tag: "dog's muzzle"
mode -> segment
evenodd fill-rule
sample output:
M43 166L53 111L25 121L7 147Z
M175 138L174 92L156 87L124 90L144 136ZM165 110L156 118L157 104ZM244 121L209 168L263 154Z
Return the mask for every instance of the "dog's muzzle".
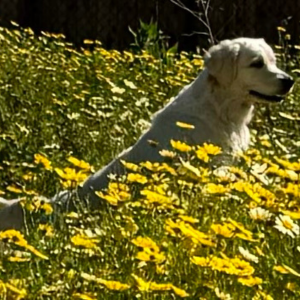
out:
M290 77L286 77L281 79L282 86L282 90L283 94L286 94L290 91L294 84L294 80Z
M291 90L294 84L294 80L289 76L284 76L284 78L281 74L279 79L281 83L281 89L279 93L275 95L266 95L253 90L250 90L249 94L255 97L264 102L272 102L276 103L281 102L284 98Z

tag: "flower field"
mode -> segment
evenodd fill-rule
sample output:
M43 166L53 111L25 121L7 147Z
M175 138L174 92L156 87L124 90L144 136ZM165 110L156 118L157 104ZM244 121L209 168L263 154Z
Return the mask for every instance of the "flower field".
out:
M104 50L100 43L86 40L84 49L78 49L66 41L62 35L45 33L37 38L30 29L9 29L0 28L0 197L8 199L21 198L26 216L26 226L22 232L10 230L0 232L0 299L202 299L250 299L255 300L300 299L300 91L296 84L294 90L283 103L273 106L257 105L254 119L251 124L252 142L251 149L235 157L235 164L212 168L212 161L217 161L223 149L207 144L196 146L187 145L180 141L170 140L171 150L161 151L164 163L144 162L138 165L123 161L128 172L123 178L112 178L108 189L97 192L102 208L96 211L89 211L84 203L77 201L77 211L56 216L51 206L38 196L50 197L59 191L76 188L92 173L106 164L123 150L133 144L150 123L151 115L161 108L185 85L192 81L204 65L202 56L183 53L176 55L168 53L161 60L143 51L137 54L127 51ZM286 39L284 45L275 46L279 62L296 80L300 72L300 46L290 46ZM177 126L182 130L191 130L194 126L177 121Z

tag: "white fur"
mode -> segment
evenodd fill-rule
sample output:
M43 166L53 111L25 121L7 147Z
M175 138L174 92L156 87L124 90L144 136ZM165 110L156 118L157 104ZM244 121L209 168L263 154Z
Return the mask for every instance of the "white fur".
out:
M276 60L273 52L263 39L240 38L233 40L226 40L211 48L205 56L205 68L195 80L178 94L176 98L154 116L151 127L137 142L134 146L126 150L117 158L105 167L88 178L78 193L81 198L88 198L92 207L98 207L99 199L93 192L106 187L108 183L107 175L115 173L120 175L126 172L119 159L137 163L144 161L163 161L158 150L171 148L170 139L180 140L193 145L209 142L220 146L227 152L247 149L250 137L248 126L252 116L254 103L263 100L250 95L248 91L253 90L265 95L284 95L288 89L283 87L282 79L291 78L285 73L276 67ZM15 202L13 205L9 205L0 212L0 230L12 227L20 227L18 220L20 208ZM196 126L193 130L184 130L176 125L177 120ZM262 68L250 67L251 62L262 59L264 64ZM66 192L55 196L51 201L56 202L61 198L66 199ZM155 141L156 145L148 141Z
M254 90L266 95L286 94L282 90L282 78L291 78L285 73L276 67L275 55L270 47L261 39L240 38L233 40L226 40L211 48L205 56L205 68L191 84L183 88L176 98L154 116L150 129L139 139L135 145L124 152L107 166L88 178L79 194L83 196L89 195L90 198L97 200L90 191L101 189L107 185L107 175L111 173L123 174L124 170L119 159L137 163L144 161L163 161L158 150L165 149L170 149L170 139L180 140L190 144L200 144L208 142L221 146L226 152L233 152L247 149L250 138L248 124L252 117L254 103L262 100L250 95L249 91ZM194 130L184 130L175 125L177 121L185 122L195 126ZM264 67L259 69L248 66L257 59L263 59ZM153 146L148 140L157 142L157 146Z

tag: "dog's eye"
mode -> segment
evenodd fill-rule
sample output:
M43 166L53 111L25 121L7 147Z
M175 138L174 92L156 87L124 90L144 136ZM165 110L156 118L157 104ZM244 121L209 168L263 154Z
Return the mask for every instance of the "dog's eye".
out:
M264 66L264 62L261 58L260 60L257 60L251 63L250 66L250 67L255 68L262 68Z

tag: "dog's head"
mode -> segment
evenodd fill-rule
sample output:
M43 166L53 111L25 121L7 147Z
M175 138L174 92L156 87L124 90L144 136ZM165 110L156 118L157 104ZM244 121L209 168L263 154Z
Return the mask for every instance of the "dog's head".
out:
M270 46L262 39L239 38L232 40L226 40L210 48L205 57L205 65L209 73L219 84L225 88L232 88L236 90L244 91L249 94L248 100L260 102L280 102L283 98L291 89L294 83L291 77L276 66L276 58Z

